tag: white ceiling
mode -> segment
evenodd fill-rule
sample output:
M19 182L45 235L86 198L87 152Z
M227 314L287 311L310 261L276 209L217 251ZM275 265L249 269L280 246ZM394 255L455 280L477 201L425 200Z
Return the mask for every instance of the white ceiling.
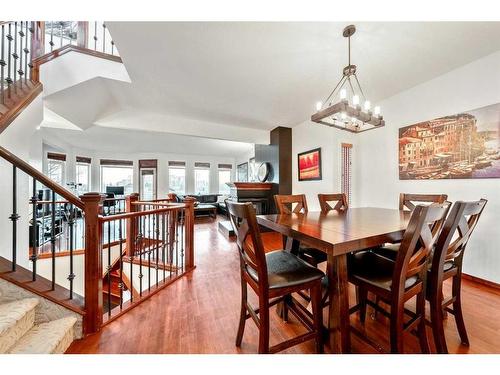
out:
M95 126L85 130L77 130L43 127L42 129L42 138L49 144L62 144L83 150L112 153L146 153L185 154L218 156L225 157L236 157L250 153L253 149L254 144L174 134L153 132L146 132L138 130L114 129L105 127Z
M132 82L128 90L116 89L116 99L121 105L235 126L269 129L279 125L293 126L308 119L314 110L316 101L324 99L340 77L341 70L347 63L347 44L341 33L345 23L324 23L192 22L111 22L109 29L119 50ZM500 34L500 23L459 22L455 23L422 23L357 23L357 32L352 38L352 60L358 67L358 74L367 96L376 102L500 49ZM121 88L126 85L115 83Z
M325 98L339 79L342 68L347 64L347 44L341 33L346 23L248 22L109 22L109 30L119 50L131 83L100 77L75 85L46 97L45 102L49 110L82 129L85 137L100 137L103 128L142 130L146 138L156 141L160 132L171 134L162 138L176 140L179 134L258 143L269 142L269 130L277 126L294 126L310 118L317 101ZM358 74L366 95L374 103L412 87L500 49L500 26L500 22L469 22L439 23L356 23L357 31L352 40L352 62L358 66ZM126 147L145 149L151 147L149 142L137 142L124 131L125 138L131 141ZM89 146L118 147L96 139L89 138ZM167 147L178 148L181 143L171 142ZM188 147L194 152L198 147ZM164 150L165 144L157 145Z

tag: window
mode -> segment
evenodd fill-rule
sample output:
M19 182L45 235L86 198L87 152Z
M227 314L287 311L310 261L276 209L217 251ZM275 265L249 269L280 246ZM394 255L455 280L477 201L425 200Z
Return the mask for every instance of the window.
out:
M169 161L169 191L174 193L178 195L183 195L186 193L185 186L185 162Z
M210 178L210 163L206 163L196 162L195 165L194 175L195 183L195 194L209 194Z
M230 187L226 184L230 182L231 182L231 169L222 169L219 165L218 176L218 186L219 184L218 190L219 194L225 195L229 195L230 191Z
M106 187L123 187L124 195L128 195L133 193L133 167L125 166L113 166L101 165L101 188L102 192L106 192Z
M78 162L76 164L76 184L77 192L80 194L86 193L90 191L90 164L86 163Z
M56 160L49 159L48 162L47 174L49 178L60 185L63 185L64 181L64 171L65 163L64 161Z

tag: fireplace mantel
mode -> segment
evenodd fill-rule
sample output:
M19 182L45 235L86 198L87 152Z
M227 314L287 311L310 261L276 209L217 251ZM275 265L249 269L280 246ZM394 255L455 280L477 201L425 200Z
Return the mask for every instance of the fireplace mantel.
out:
M234 188L238 190L271 190L273 187L273 183L265 182L232 182L227 184L230 188Z

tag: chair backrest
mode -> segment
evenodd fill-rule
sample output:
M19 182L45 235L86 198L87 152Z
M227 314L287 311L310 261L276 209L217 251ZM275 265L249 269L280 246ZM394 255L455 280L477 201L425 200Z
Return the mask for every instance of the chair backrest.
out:
M275 195L274 197L277 209L279 214L304 213L308 213L308 208L305 194L301 194L299 195Z
M442 274L444 271L444 263L452 260L455 265L461 269L464 252L469 239L477 224L487 202L486 198L478 201L467 202L459 201L454 204L447 219L444 224L443 229L435 247L432 263L432 268L431 273L433 278L439 278L438 282L442 282Z
M264 247L257 222L255 209L250 202L244 203L240 203L227 200L225 201L231 223L237 238L236 242L239 250L241 267L242 272L248 273L249 267L257 274L259 287L265 290L268 286L267 266Z
M416 194L400 193L399 204L399 210L405 210L405 208L410 209L408 210L413 211L416 206L416 204L421 203L437 203L442 204L447 200L448 196L445 194Z
M321 211L325 213L329 211L334 210L340 211L348 209L348 204L346 195L343 193L338 193L336 194L318 194L319 204L320 202Z
M425 278L427 270L428 260L435 244L441 232L445 218L450 208L451 203L447 202L442 204L434 203L430 205L417 205L412 212L408 226L405 232L397 254L393 277L393 291L404 292L406 280L416 276L420 281Z

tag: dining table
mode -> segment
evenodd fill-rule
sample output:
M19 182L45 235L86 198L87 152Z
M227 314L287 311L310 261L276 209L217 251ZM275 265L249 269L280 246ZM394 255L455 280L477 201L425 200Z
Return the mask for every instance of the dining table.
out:
M259 225L282 234L286 240L285 250L297 253L301 245L318 249L327 254L327 269L329 301L328 326L330 350L334 353L351 353L348 281L348 265L347 258L350 253L379 246L388 243L393 243L401 241L410 219L410 212L395 209L372 207L349 208L341 211L317 212L311 211L304 213L257 215L257 221Z

